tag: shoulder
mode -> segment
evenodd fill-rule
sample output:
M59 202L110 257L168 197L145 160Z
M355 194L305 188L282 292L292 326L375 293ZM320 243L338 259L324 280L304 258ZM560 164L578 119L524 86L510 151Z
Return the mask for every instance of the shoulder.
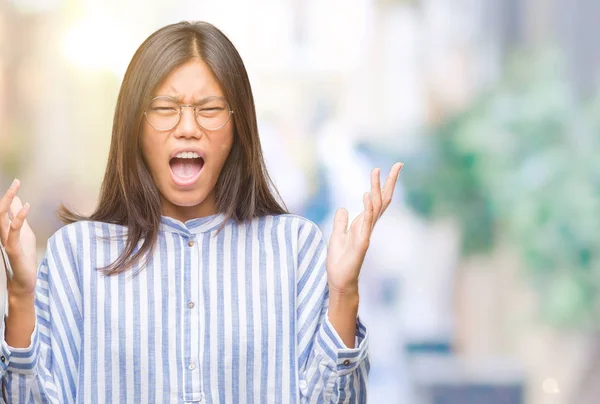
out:
M297 281L303 284L310 278L314 276L320 279L325 272L324 265L326 259L327 249L327 244L323 233L319 226L309 219L295 214L284 214L275 216L280 222L290 230L286 233L290 247L287 252L293 256L297 272L296 277Z
M90 234L97 233L102 223L87 221L78 221L65 225L57 230L48 240L49 247L56 245L58 243L64 244L66 248L72 247L78 243L82 243L85 237L89 237Z
M318 229L318 225L314 223L314 222L307 218L296 214L291 213L287 213L285 214L284 214L273 216L281 219L279 220L297 222L298 226L303 228L306 227L314 228Z
M314 255L322 250L326 249L326 245L325 238L321 229L316 223L302 216L294 214L282 214L278 215L266 216L262 219L268 223L272 223L272 227L278 227L277 231L281 234L285 234L285 238L291 247L289 252L300 257L308 255Z
M76 244L78 239L81 239L80 235L82 228L82 222L76 222L64 226L58 229L48 240L48 248L49 252L56 252L59 248L68 250L72 250Z
M39 272L41 277L53 279L52 284L65 284L73 291L77 285L79 291L83 290L83 280L88 269L102 267L106 263L98 263L98 252L102 244L102 251L108 251L108 244L118 243L125 231L123 226L101 222L87 221L78 221L59 228L48 240L46 250L41 262Z
M296 214L286 213L288 214L269 215L256 218L261 222L272 225L270 226L285 228L287 234L296 239L304 239L309 236L319 238L323 238L323 234L320 228L317 224L305 217Z
M125 234L124 227L118 225L106 223L90 221L79 221L64 226L59 229L48 239L47 250L47 255L54 256L58 255L63 256L68 256L75 260L90 244L105 240L110 240Z

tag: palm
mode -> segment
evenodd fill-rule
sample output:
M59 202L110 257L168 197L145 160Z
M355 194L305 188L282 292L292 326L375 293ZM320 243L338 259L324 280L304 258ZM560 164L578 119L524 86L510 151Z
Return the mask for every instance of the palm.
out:
M391 202L395 183L402 165L398 163L393 166L382 191L380 187L379 170L373 170L371 177L371 193L366 193L363 197L364 211L356 217L348 229L348 212L344 209L339 209L335 214L333 231L330 239L327 258L327 267L329 287L343 293L357 291L358 285L358 279L364 259L368 249L372 231L377 221L385 211Z
M8 288L13 287L12 283L23 286L28 289L33 289L35 286L37 260L36 251L36 238L31 228L26 221L21 229L20 238L16 254L14 253L9 254L9 258L13 269L13 279L8 281ZM13 263L13 261L21 261L18 263Z
M334 286L339 285L338 288L342 288L343 285L348 283L347 280L357 279L365 256L368 248L368 242L365 237L361 237L361 231L364 220L364 213L361 213L354 221L347 232L337 232L333 233L330 239L327 258L328 278L329 284ZM343 210L336 213L336 218L342 226L347 222L347 212Z
M29 204L23 206L16 194L20 184L15 183L0 200L0 240L6 251L12 272L12 277L7 277L7 285L9 289L17 293L31 293L35 290L36 276L36 238L26 219L29 209Z

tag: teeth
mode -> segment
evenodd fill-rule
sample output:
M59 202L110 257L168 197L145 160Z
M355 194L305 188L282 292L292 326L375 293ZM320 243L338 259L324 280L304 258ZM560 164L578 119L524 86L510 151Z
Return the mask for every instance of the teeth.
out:
M176 158L189 159L199 158L199 155L195 152L181 152L176 155Z

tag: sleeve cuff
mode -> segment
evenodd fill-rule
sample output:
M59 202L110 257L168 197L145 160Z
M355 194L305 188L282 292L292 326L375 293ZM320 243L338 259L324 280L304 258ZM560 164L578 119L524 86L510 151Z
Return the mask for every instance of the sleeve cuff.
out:
M30 374L34 372L39 344L39 335L37 321L33 331L29 346L25 348L16 348L9 346L3 338L0 348L0 368L4 375L8 370L20 374Z
M348 348L344 343L339 335L329 320L328 312L325 317L318 334L317 339L317 344L324 354L323 356L327 358L330 366L337 370L338 374L342 375L351 373L356 370L362 361L366 359L368 351L368 331L364 323L358 317L356 325L356 339L355 344L356 348Z

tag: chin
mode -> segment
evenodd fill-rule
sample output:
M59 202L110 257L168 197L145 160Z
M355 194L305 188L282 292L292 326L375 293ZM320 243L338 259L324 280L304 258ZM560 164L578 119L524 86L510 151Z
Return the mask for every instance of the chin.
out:
M180 197L175 196L173 197L167 198L167 199L170 203L171 204L177 207L182 207L189 208L197 206L202 204L205 200L205 198L191 197Z
M161 193L163 198L163 201L170 205L174 207L187 208L191 208L198 207L204 204L208 204L210 193L207 194L203 188L195 190L187 190L185 191L170 189L165 193Z

